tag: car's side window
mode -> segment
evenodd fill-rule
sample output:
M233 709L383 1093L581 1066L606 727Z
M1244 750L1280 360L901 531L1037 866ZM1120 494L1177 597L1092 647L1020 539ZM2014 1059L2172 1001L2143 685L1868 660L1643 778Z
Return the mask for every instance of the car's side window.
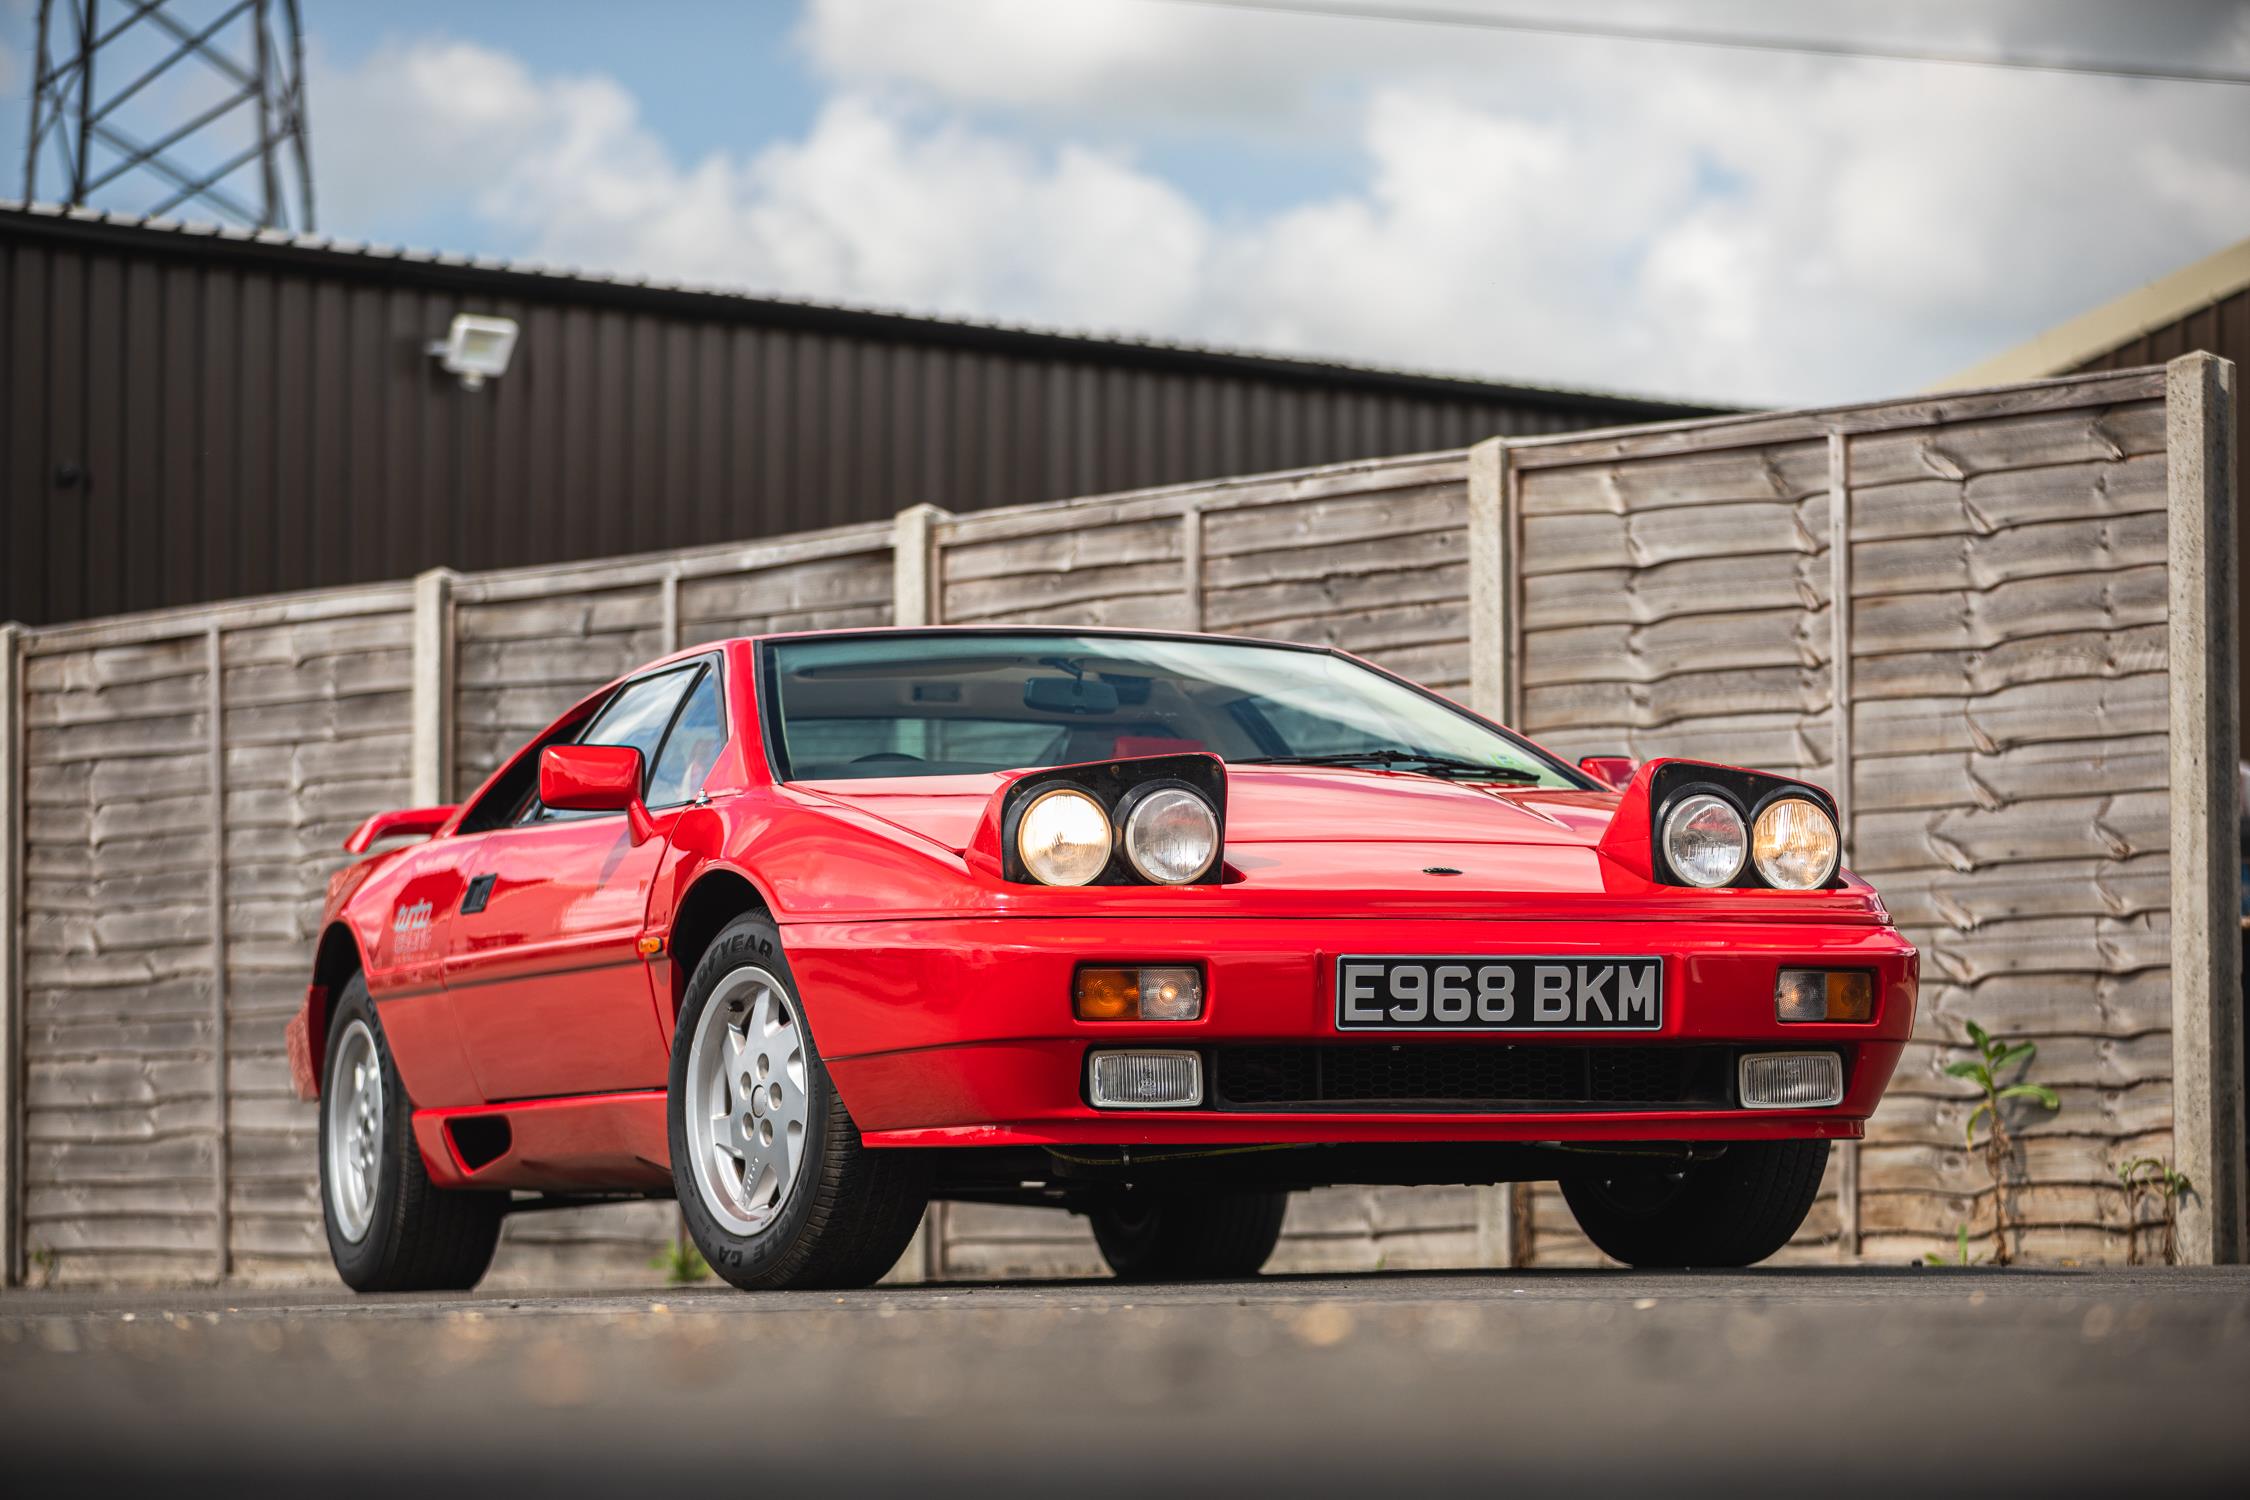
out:
M647 767L653 762L684 691L701 668L695 664L625 684L575 739L580 744L622 746L640 749L644 762L644 788ZM522 818L527 822L600 816L547 809L534 801Z
M650 807L672 806L692 799L701 789L727 741L719 677L715 670L705 670L697 679L657 754L644 797Z

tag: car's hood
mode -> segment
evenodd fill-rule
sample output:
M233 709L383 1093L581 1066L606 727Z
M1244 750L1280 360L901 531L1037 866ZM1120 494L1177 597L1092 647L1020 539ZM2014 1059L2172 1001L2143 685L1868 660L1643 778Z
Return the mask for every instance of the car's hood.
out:
M1593 878L1593 849L1619 802L1614 792L1556 792L1344 767L1227 767L1226 772L1226 860L1257 884L1315 879L1322 884L1355 872L1378 878L1435 867L1459 869L1469 883L1520 889L1536 867L1551 870L1548 879L1531 879L1539 887L1570 869L1561 885ZM966 849L1000 776L799 782L801 788L846 804L957 852ZM1496 860L1492 846L1519 847L1519 855Z
M1847 889L1820 893L1738 890L1707 892L1650 883L1644 855L1604 838L1621 804L1620 794L1457 782L1411 773L1354 768L1228 766L1224 880L1195 898L1199 910L1234 909L1284 915L1531 914L1550 909L1580 916L1644 916L1673 910L1706 917L1721 899L1728 915L1879 922L1884 914L1865 884L1846 877ZM793 783L793 790L889 824L905 836L967 857L994 796L1011 778L997 775ZM1182 892L1122 888L1101 897L1104 911L1159 914L1178 906ZM1037 888L1008 904L1031 909L1059 894Z
M1230 859L1260 846L1317 844L1442 846L1489 845L1593 846L1618 803L1615 793L1545 790L1451 781L1411 773L1351 768L1229 766L1227 774L1227 846ZM985 807L1004 778L996 775L827 781L799 786L862 810L958 852L966 850Z

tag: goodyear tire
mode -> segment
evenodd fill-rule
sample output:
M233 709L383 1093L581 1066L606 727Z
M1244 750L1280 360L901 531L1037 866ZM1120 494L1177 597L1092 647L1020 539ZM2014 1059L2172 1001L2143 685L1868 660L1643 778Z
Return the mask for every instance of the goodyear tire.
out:
M668 1097L670 1152L680 1211L699 1252L723 1279L745 1290L866 1286L882 1276L904 1251L927 1207L927 1181L920 1153L865 1148L819 1056L774 925L745 915L715 937L689 980L675 1031Z
M1243 1279L1258 1274L1278 1242L1289 1195L1286 1190L1242 1190L1196 1193L1141 1190L1110 1194L1091 1208L1088 1215L1102 1255L1118 1279L1131 1281Z
M1597 1247L1614 1259L1633 1267L1742 1267L1762 1261L1785 1245L1803 1223L1815 1199L1828 1153L1827 1141L1738 1142L1715 1160L1693 1163L1683 1171L1565 1179L1561 1188L1580 1226Z
M491 1263L508 1203L505 1193L440 1189L429 1180L411 1129L411 1107L363 978L355 975L342 991L331 1019L323 1068L319 1154L323 1218L332 1258L342 1280L358 1292L454 1290L474 1287Z

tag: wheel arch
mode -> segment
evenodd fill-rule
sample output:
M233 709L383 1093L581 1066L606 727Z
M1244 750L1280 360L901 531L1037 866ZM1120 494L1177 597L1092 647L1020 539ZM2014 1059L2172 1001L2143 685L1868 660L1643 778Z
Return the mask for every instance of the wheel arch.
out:
M364 960L356 935L344 920L332 920L322 932L316 951L311 981L303 1012L310 1081L316 1093L324 1068L329 1019L342 988L365 969Z
M712 941L727 924L746 914L772 918L773 908L760 888L739 869L715 864L698 874L676 907L665 945L672 968L671 1003L675 1015L685 993L685 987Z

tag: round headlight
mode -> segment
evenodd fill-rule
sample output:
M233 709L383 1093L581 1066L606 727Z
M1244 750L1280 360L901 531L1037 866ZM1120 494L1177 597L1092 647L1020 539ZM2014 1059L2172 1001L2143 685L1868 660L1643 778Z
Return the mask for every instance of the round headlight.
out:
M1666 858L1677 876L1693 885L1706 888L1724 887L1734 880L1745 862L1747 837L1742 816L1731 803L1715 794L1699 793L1681 800L1664 819L1663 836Z
M1824 809L1807 798L1789 796L1771 801L1757 816L1753 829L1752 851L1757 870L1770 885L1784 889L1812 889L1824 885L1835 872L1840 852L1837 827Z
M1142 877L1156 883L1179 884L1194 881L1208 870L1218 851L1219 832L1217 816L1209 801L1189 790L1164 786L1140 799L1126 818L1123 842L1128 861Z
M1097 879L1109 860L1113 836L1109 819L1100 802L1086 792L1070 787L1056 787L1034 796L1019 818L1016 840L1018 853L1027 870L1042 883L1058 886L1083 886Z

